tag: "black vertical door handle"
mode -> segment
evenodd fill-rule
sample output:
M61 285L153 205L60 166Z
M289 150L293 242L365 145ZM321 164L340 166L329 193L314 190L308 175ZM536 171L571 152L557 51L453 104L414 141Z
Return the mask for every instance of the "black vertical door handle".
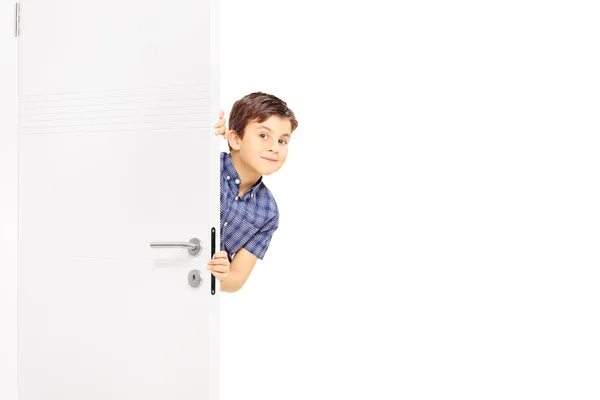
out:
M215 253L216 239L216 229L213 227L211 230L211 258L214 258ZM211 294L215 296L216 290L216 280L215 275L211 273Z

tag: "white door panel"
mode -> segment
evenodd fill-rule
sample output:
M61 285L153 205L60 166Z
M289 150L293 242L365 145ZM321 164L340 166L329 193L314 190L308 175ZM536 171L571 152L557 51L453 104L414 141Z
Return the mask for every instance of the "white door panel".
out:
M169 260L192 260L187 252L164 251L150 248L149 242L167 240L187 240L202 233L204 243L210 240L209 231L200 232L190 220L206 218L208 182L201 172L208 156L206 141L198 131L179 132L171 131L167 134L150 132L136 133L54 134L20 135L20 175L23 187L20 202L22 223L25 227L33 225L41 239L35 246L55 254L93 257L141 257L152 261L164 253ZM30 187L32 193L22 193ZM43 192L43 201L38 197Z
M216 2L208 0L191 1L187 0L160 1L156 0L67 0L61 1L21 0L21 33L19 47L21 54L35 54L36 63L20 64L20 73L28 77L23 88L25 94L56 93L83 94L93 92L105 93L111 90L145 89L149 87L176 86L203 83L208 78L210 71L211 34L215 36L214 24L217 19L210 21L209 17L216 8ZM85 86L81 87L81 82L87 82Z
M212 121L218 112L217 27L212 21L218 21L216 1L178 0L165 1L22 0L19 49L19 399L218 399L218 285L213 286L205 263L211 256L211 228L216 228L215 241L219 236L219 143L212 133ZM196 257L181 248L164 249L150 248L150 242L186 242L195 237L201 240L204 250ZM205 280L199 287L191 287L187 274L198 269Z
M14 2L1 2L0 7L0 83L0 400L17 400L17 351L18 343L17 320L17 237L18 221L17 217L18 201L18 169L17 104L16 100L17 84L17 40L15 36L15 11L16 7Z

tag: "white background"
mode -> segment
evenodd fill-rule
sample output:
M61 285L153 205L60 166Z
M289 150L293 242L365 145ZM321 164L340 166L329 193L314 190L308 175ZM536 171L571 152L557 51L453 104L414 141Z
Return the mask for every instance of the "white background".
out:
M597 399L600 395L600 290L600 156L600 13L593 1L405 2L264 1L221 1L221 98L226 113L239 97L256 90L272 93L287 101L298 117L299 129L293 134L287 164L277 173L264 179L278 200L282 223L264 260L259 262L242 291L222 295L221 338L222 400L255 399ZM0 330L3 352L15 335ZM10 271L2 271L2 295L4 291Z
M222 400L265 399L600 399L600 31L598 2L365 1L222 1L222 98L227 113L236 99L257 89L282 97L296 113L300 124L290 144L288 161L279 172L264 179L279 203L282 223L263 262L259 262L242 291L222 297Z

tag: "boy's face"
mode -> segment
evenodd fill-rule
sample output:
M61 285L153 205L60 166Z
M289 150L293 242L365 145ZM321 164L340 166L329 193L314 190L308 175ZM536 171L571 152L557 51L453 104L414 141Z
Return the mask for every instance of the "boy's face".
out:
M286 160L288 152L288 147L291 136L291 125L290 120L273 115L261 123L255 122L248 123L245 129L244 137L239 143L239 152L241 160L246 164L262 175L269 175L279 170Z

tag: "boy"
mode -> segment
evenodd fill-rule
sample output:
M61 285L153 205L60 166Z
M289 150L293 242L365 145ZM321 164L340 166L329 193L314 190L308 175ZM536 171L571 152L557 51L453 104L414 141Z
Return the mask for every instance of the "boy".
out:
M208 268L220 282L220 291L225 292L236 292L244 285L258 258L262 260L268 248L273 234L278 227L279 217L277 205L272 194L262 181L262 176L272 174L279 170L287 158L289 141L292 133L298 125L295 115L285 102L272 95L260 92L256 92L245 96L234 103L229 118L229 131L225 127L224 112L220 111L218 123L214 125L216 135L222 135L228 141L229 153L221 152L221 187L220 192L221 248L208 263Z

